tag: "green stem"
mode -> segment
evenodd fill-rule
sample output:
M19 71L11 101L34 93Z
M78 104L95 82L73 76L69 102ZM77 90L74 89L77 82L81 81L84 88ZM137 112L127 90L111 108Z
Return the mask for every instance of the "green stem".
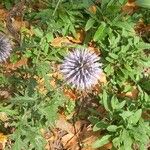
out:
M58 0L58 2L53 13L53 17L55 15L56 11L57 10L59 5L61 1L62 0Z

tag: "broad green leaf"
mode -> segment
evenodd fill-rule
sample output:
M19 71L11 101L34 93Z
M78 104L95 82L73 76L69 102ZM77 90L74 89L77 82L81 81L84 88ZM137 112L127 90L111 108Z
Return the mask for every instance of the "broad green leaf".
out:
M129 111L124 111L119 115L125 120L132 115L133 115L133 112Z
M138 48L141 49L150 49L150 44L148 43L141 42L135 46Z
M108 101L108 98L107 93L104 89L102 97L102 101L104 106L107 111L110 111L110 106L108 105L110 105Z
M101 138L95 141L92 146L94 148L98 148L108 143L109 143L109 138L110 140L111 135L106 135Z
M113 53L109 53L108 55L112 58L114 59L118 59L118 55L117 55Z
M111 105L113 109L117 109L117 105L119 104L118 100L114 95L111 99Z
M120 147L121 141L120 135L119 137L115 137L112 141L113 142L113 146L116 148Z
M136 0L135 2L138 6L146 8L149 8L150 10L150 0Z
M138 122L141 117L142 111L142 109L140 109L136 111L133 115L129 117L128 121L129 123L134 125Z
M43 31L41 29L37 28L33 28L33 31L36 36L40 38L44 37L43 36Z
M18 150L22 149L23 145L23 143L21 139L22 138L17 137L19 138L15 140L15 142L12 147L12 150Z
M126 102L125 100L123 101L120 103L119 102L118 109L121 109L125 106Z
M102 121L100 121L94 125L93 130L93 131L97 131L102 129L106 129L108 125L104 122Z
M126 63L125 65L124 63L124 67L129 71L133 71L133 70L130 66L130 65Z
M110 63L104 70L108 76L113 74L114 73L114 69L112 65L111 67Z
M122 140L124 144L124 148L128 150L132 150L132 142L133 144L132 139L128 131L124 129L122 133Z
M47 41L47 42L51 42L54 38L52 33L47 33L45 37L46 37Z
M88 118L89 120L92 124L97 124L99 122L99 118L94 116L91 116Z
M93 40L96 41L101 40L104 36L106 25L105 21L104 23L103 21L100 26L98 28L94 35Z
M85 26L85 31L87 31L94 25L95 21L93 18L90 18L87 22Z
M106 7L110 0L102 0L101 3L101 7L102 9Z
M113 59L109 57L104 58L109 62L112 63L114 63L114 59Z
M121 28L122 29L126 29L124 30L130 31L131 34L131 31L133 35L135 32L134 28L135 24L130 22L124 21L126 22L120 22L122 21L118 22L115 24L114 25ZM128 33L129 33L129 32L128 31Z
M118 127L115 125L111 125L107 127L107 130L111 132L116 132L116 131Z

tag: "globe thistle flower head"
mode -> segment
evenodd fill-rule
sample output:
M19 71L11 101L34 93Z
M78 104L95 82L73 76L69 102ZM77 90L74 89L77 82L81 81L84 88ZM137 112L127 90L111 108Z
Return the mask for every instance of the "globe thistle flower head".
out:
M10 55L10 51L11 53L12 49L9 39L4 36L4 35L0 33L0 62L6 61L6 60Z
M79 48L75 49L66 56L63 62L60 67L62 73L67 83L70 84L80 90L86 90L91 88L98 83L98 81L100 78L100 74L102 73L102 69L101 68L102 64L100 62L99 64L100 57L94 52L84 48Z

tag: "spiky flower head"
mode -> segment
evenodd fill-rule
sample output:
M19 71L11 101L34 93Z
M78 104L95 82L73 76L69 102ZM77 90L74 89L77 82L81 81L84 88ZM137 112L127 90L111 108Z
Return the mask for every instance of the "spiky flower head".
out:
M0 33L0 62L6 61L6 60L10 55L10 51L11 53L12 49L9 39L5 37L6 36Z
M80 90L86 90L91 88L98 83L98 81L102 72L101 66L103 65L100 63L99 62L100 58L95 52L85 48L76 48L66 56L63 62L60 67L62 73L67 83L70 84Z

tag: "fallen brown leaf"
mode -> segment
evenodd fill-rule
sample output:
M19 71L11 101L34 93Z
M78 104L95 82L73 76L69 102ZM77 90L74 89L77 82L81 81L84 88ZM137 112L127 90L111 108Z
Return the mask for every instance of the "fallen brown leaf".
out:
M4 67L7 68L5 69L9 71L10 70L15 70L23 66L26 66L28 61L28 59L27 58L23 58L18 61L19 62L13 63L8 63L4 64Z
M0 90L0 99L3 98L1 99L6 99L10 97L10 93L6 90Z
M6 113L4 112L0 112L0 120L4 122L8 120L9 119Z
M58 120L57 120L55 124L56 128L58 128L62 130L67 131L67 133L72 134L70 135L74 135L74 128L72 124L68 122L64 116L60 115Z
M72 44L72 42L70 42L68 38L64 37L57 37L53 40L52 41L50 44L51 46L56 47L62 47L65 43L67 45L68 44Z
M76 92L70 89L66 89L65 87L64 92L65 96L69 98L70 99L74 100L78 99L78 94L76 93L74 93Z
M62 140L62 142L65 148L67 144L71 139L75 138L74 137L74 134L67 134L63 136L61 142Z
M100 83L106 84L107 83L106 74L105 73L101 73L99 81L100 81Z
M88 9L91 13L96 14L97 9L96 6L97 5L91 5Z
M8 14L8 11L6 9L2 8L0 8L0 20L4 21L6 18Z
M138 96L139 91L138 90L136 86L133 86L132 89L132 91L126 93L122 93L117 96L124 97L128 97L132 99L136 99Z
M21 28L28 28L29 26L29 22L25 21L17 20L13 20L12 23L12 25L14 29L16 32L20 32Z
M0 149L3 150L5 147L5 145L7 141L7 136L2 133L0 133Z
M135 1L131 0L127 2L122 8L122 12L126 14L132 14L139 8L136 4Z
M72 36L67 36L67 40L68 38L70 42L71 40L71 42L79 44L83 42L85 37L85 33L84 30L80 29L82 30L78 30L76 34L76 38L70 37Z
M88 49L92 51L98 55L100 55L101 54L99 49L91 46L89 46Z
M148 25L144 24L143 20L140 20L137 24L135 28L136 33L140 36L145 37L149 35L150 35L150 24L146 24Z

